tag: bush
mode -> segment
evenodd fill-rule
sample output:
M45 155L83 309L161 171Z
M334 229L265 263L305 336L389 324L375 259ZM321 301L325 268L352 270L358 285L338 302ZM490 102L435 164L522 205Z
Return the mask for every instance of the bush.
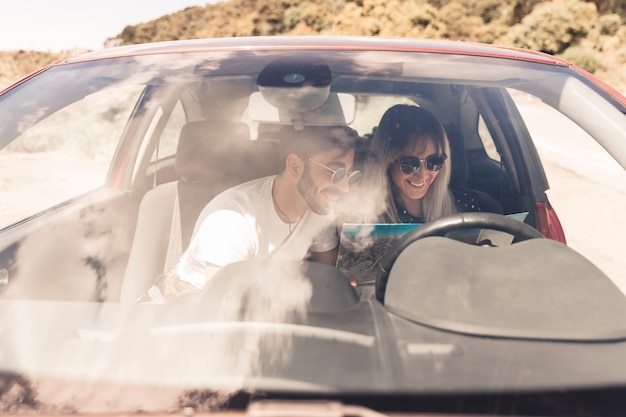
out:
M626 2L623 0L592 0L596 5L600 13L605 14L615 13L616 15L626 16Z
M595 52L578 46L574 46L565 50L560 56L564 59L582 68L591 73L594 73L599 70L604 68L603 67L602 63L599 61Z
M443 37L446 31L446 24L439 18L440 14L436 8L425 1L381 0L364 0L355 2L348 2L333 20L333 34L408 37L437 38Z
M616 14L610 14L608 15L604 15L599 17L597 24L598 29L600 34L606 36L613 36L617 34L622 24L622 20L620 16Z
M536 6L532 13L524 18L520 24L514 26L499 42L507 45L536 50L552 54L557 54L561 53L581 40L588 34L598 17L595 4L576 0L565 0L557 2L541 3Z

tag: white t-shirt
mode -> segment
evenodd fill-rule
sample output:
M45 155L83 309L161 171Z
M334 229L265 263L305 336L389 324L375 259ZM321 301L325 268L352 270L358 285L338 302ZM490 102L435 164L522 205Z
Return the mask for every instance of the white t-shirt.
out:
M329 215L319 215L309 210L299 222L291 225L291 232L288 224L280 219L274 207L271 193L275 176L270 176L245 183L224 191L209 202L199 215L189 247L183 254L173 271L175 275L199 288L205 285L206 263L222 266L238 261L269 255L286 259L303 259L309 250L316 252L325 252L338 246L338 238L333 217Z

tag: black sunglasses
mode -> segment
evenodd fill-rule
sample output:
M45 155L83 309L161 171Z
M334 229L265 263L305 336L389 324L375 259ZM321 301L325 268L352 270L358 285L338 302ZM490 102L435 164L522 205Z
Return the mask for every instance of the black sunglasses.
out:
M424 162L426 169L432 172L438 172L443 168L445 160L447 159L447 155L444 153L439 155L431 155L424 159L420 159L415 157L404 157L397 160L396 162L399 166L402 173L406 175L414 174L418 172L420 168L420 163Z
M313 162L318 165L326 169L332 173L331 181L333 184L337 184L341 182L347 175L348 179L348 184L351 186L356 184L360 180L362 176L361 172L357 170L349 172L344 168L342 167L335 170L319 162L309 158L309 161Z

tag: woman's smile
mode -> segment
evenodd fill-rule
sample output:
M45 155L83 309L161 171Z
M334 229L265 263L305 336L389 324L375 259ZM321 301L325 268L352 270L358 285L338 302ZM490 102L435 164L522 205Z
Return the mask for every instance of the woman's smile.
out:
M397 193L396 197L402 205L414 215L421 215L421 201L424 197L437 176L438 172L427 169L424 160L428 157L439 153L434 141L430 138L426 137L419 141L409 143L398 160L405 158L418 158L421 162L419 168L416 172L405 174L397 163L393 163L390 169L391 178L396 189Z
M406 182L410 184L412 187L421 188L425 186L426 184L426 182L425 181L419 182L415 182L411 180L407 180Z

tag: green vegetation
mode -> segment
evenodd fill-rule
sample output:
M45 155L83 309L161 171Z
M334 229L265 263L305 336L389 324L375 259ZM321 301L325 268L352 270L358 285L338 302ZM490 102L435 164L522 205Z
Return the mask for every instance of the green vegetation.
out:
M526 48L561 56L621 89L626 91L626 21L626 2L621 0L324 0L230 0L199 7L191 7L146 23L125 27L121 33L109 39L108 45L121 45L171 40L220 37L275 35L341 35L407 37L460 40ZM6 75L6 69L0 66L0 79Z

